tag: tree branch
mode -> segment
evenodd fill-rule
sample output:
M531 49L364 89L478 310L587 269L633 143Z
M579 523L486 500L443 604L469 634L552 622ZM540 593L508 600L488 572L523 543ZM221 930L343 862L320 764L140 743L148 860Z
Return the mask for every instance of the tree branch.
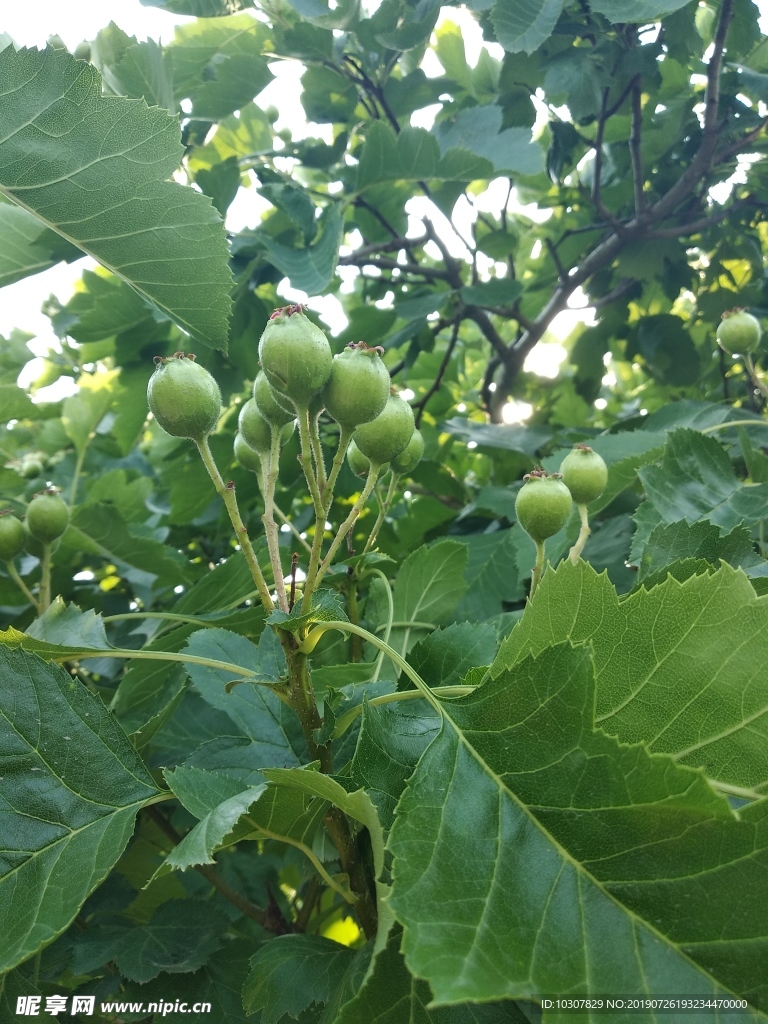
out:
M645 202L643 189L644 181L641 147L642 116L641 93L641 80L639 74L634 80L631 91L632 99L632 116L629 146L633 180L635 213L637 217L641 216L645 206Z
M416 411L415 420L415 427L419 428L422 416L426 406L431 397L438 391L456 345L458 339L460 326L462 318L460 310L454 320L452 333L442 361L435 379L426 393L418 402L413 404L412 408Z

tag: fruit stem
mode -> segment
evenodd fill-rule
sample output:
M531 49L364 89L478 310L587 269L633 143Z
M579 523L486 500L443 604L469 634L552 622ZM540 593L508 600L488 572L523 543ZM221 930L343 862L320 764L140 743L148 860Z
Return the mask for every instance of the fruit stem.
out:
M312 497L315 513L315 526L301 611L306 612L311 608L311 599L318 567L321 558L326 519L324 503L320 494L312 464L311 445L311 435L308 408L297 408L301 452L299 459Z
M38 606L38 613L42 614L49 608L51 601L51 545L46 542L43 546L43 554L41 564L41 577Z
M384 584L386 590L388 606L388 614L384 638L384 643L389 644L390 637L393 624L394 614L394 604L392 590L390 583L383 571L378 569L374 569L370 571L381 578ZM375 683L378 679L382 668L385 651L381 649L378 656L375 671L371 681Z
M273 425L271 429L271 448L268 456L262 456L262 475L264 486L263 491L265 510L262 517L275 584L279 608L286 613L289 609L279 548L279 532L274 516L274 496L279 470L280 428Z
M529 596L529 600L533 598L538 584L544 571L545 551L545 545L544 541L536 541L536 559L534 567L532 571L530 592Z
M12 560L5 563L7 571L10 577L19 588L39 615L39 610L37 601L21 577Z
M352 528L355 522L371 494L381 467L371 462L367 478L364 486L347 517L341 525L325 557L319 566L315 577L312 583L312 590L316 589L325 574L328 570L336 553L342 542ZM305 603L309 590L309 578L305 592ZM303 610L308 610L309 606L304 604Z
M345 458L350 443L354 432L343 426L340 427L338 446L333 461L330 475L323 491L325 502L326 516L333 499L333 491Z
M364 706L377 706L405 700L424 699L424 695L419 690L413 689L385 694L369 699L365 704L361 703L347 712L336 721L333 735L334 739L340 738L357 718L362 714ZM475 692L477 686L465 685L448 685L450 686L434 687L432 693L444 698L454 698L467 696Z
M310 418L308 413L309 435L313 455L319 490L321 494L325 494L326 482L326 468L319 433L319 417Z
M78 486L90 437L89 435L86 442L78 453L70 488L69 504L70 508L75 506Z
M579 560L585 545L591 533L588 520L588 513L586 504L576 504L581 520L581 528L577 539L575 543L571 548L569 554L570 561L574 564Z
M392 473L386 496L379 504L379 513L364 547L363 554L367 553L372 547L391 505L393 499L396 486L400 475L393 472Z
M755 388L760 392L764 399L768 399L768 387L758 374L751 354L746 354L744 360L751 380Z
M225 485L210 449L207 436L199 442L195 442L207 471L218 493L225 505L236 536L244 555L263 606L270 613L274 608L274 604L243 521L240 514L235 494L234 484Z

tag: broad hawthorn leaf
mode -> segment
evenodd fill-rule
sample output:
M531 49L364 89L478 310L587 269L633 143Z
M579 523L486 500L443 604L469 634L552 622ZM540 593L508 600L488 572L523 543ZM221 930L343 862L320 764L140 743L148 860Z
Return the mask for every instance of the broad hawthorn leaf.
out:
M120 96L144 99L148 105L164 107L172 114L176 112L173 90L173 72L169 54L156 42L151 39L141 42L125 33L113 22L99 32L91 44L91 60L101 75L105 91Z
M0 235L3 239L3 246L0 252L0 287L11 284L31 275L39 273L63 261L70 262L82 256L82 252L41 223L39 219L20 207L6 202L0 202Z
M101 341L134 329L149 331L157 324L157 311L119 277L100 269L95 271L84 270L79 288L60 312L53 317L53 324L80 343Z
M107 649L110 645L107 639L103 619L92 608L82 612L74 603L66 604L61 597L56 597L48 609L29 626L27 633L29 637L63 647L78 647L86 649Z
M205 18L222 17L253 6L251 0L140 0L142 6L162 8L170 13L194 16L198 18Z
M243 1001L246 1011L251 1014L261 1010L261 1024L280 1024L285 1015L295 1018L314 1003L325 1003L342 981L356 955L355 951L318 935L295 934L280 936L262 946L251 959L251 970L243 987Z
M88 896L109 873L130 839L137 810L159 790L117 723L98 698L66 671L25 652L0 646L0 721L2 760L0 790L7 813L3 817L2 856L0 870L0 911L4 925L0 945L0 970L8 970L65 931Z
M768 502L768 484L747 485L740 482L725 450L719 442L694 430L680 428L669 433L660 465L645 466L638 471L647 496L663 522L668 523L684 519L690 522L706 519L728 531L743 523L750 525L763 520Z
M101 79L93 66L61 50L14 49L11 45L0 52L0 97L3 103L0 124L0 191L122 278L193 337L214 348L226 350L230 281L223 225L210 200L191 189L168 181L182 157L178 121L162 108L148 108L143 101L101 95ZM40 140L44 140L44 160L40 155Z
M408 661L430 687L459 684L470 669L492 663L496 649L496 631L492 624L479 622L459 622L437 629L419 641L409 654Z
M443 540L430 547L423 547L415 551L405 560L397 576L393 590L394 621L400 623L422 622L438 625L450 616L467 587L464 573L467 563L467 547L455 540ZM416 640L418 635L414 628L408 625L392 629L389 644L404 656Z
M766 799L749 808L749 821L741 820L698 772L675 765L670 757L649 754L643 745L627 746L593 729L594 683L590 651L560 644L501 673L464 699L442 702L443 728L420 760L400 800L388 844L394 856L391 907L404 928L403 950L410 972L429 981L436 1003L523 997L554 991L576 995L610 990L636 994L667 991L763 999L767 980L759 958L765 946L768 899L764 870L768 838L761 826L768 812Z
M524 616L501 647L490 673L495 677L527 655L567 639L574 643L590 642L594 652L597 687L596 724L625 742L646 742L652 751L668 753L682 764L703 768L708 776L740 787L768 787L768 677L763 669L768 659L768 598L758 598L744 573L725 564L712 574L693 576L681 583L671 577L647 591L642 587L621 601L604 573L599 576L588 564L565 561L545 575Z
M253 743L254 767L271 765L294 766L308 760L305 743L298 718L293 710L285 705L266 685L252 685L246 681L228 691L226 686L236 678L224 670L189 664L188 670L195 689L209 704L228 715L235 724ZM253 670L253 679L265 683L276 683L285 670L279 641L271 630L264 630L258 648L243 636L220 629L202 629L193 634L184 650L188 653L234 664Z
M364 1021L368 1024L413 1024L529 1024L528 1019L513 1001L488 1004L465 1004L447 1007L430 1007L432 996L429 986L425 981L414 978L408 971L400 949L402 934L400 928L392 930L386 947L377 954L370 973L354 998L343 1005L333 1024L359 1024Z
M267 623L289 632L296 634L303 630L314 622L326 622L339 620L346 621L347 617L343 602L337 593L326 590L320 590L313 600L313 606L309 612L302 613L300 604L296 605L290 614L277 609L268 616Z
M552 436L552 430L546 427L504 426L471 421L458 417L453 417L441 425L446 431L466 441L474 441L478 446L508 450L522 453L532 457Z
M590 0L589 6L595 13L604 15L608 20L614 23L640 23L656 21L684 7L688 0L638 0Z
M669 524L661 524L653 530L645 547L639 565L638 577L642 581L650 574L682 559L704 559L717 567L721 559L736 567L747 568L760 562L754 550L749 531L743 527L735 527L727 534L711 523L703 520L692 524L682 520Z
M456 619L482 623L502 612L504 603L520 600L523 596L522 584L518 577L517 564L517 553L514 532L510 530L499 530L491 533L471 535L464 540L468 549L468 561L465 577L469 584L467 592L462 596L455 613ZM513 507L514 501L509 491L510 499Z
M318 241L303 249L292 249L262 233L258 236L266 251L268 260L282 273L290 279L292 287L314 295L321 292L329 285L335 269L342 237L342 219L338 210L334 207L324 216L322 224L322 233Z
M496 0L491 16L497 39L506 50L513 53L522 51L531 54L550 36L563 9L564 0Z
M454 149L466 150L490 162L497 174L504 172L528 176L535 176L544 170L543 151L537 142L532 140L530 129L517 127L502 129L502 110L497 104L486 104L481 106L464 109L443 121L438 122L433 129L443 155Z

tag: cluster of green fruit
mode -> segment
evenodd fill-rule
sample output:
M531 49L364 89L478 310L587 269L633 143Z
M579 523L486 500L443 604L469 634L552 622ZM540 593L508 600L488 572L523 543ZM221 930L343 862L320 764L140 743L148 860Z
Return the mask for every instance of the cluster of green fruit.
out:
M370 348L363 342L353 343L335 357L324 332L307 318L300 305L291 305L275 311L264 330L258 347L261 369L256 378L252 396L241 408L234 454L243 466L259 474L265 458L291 436L297 417L315 427L324 409L339 425L352 470L359 475L392 463L398 473L412 469L423 455L424 441L415 426L412 408L392 390L389 373L377 348ZM149 381L148 402L155 419L167 433L201 442L214 430L221 412L221 395L215 379L190 356L177 352L171 359L157 358L157 370Z
M0 511L0 561L11 563L24 549L37 557L42 557L44 545L49 545L53 551L69 525L69 509L56 489L48 489L34 496L28 505L24 522L19 519L10 511Z
M535 470L526 476L524 484L518 493L516 501L516 515L521 526L538 545L561 530L567 523L574 504L582 507L597 499L604 492L608 479L608 469L602 457L585 444L577 444L562 462L559 473L548 474L542 470Z

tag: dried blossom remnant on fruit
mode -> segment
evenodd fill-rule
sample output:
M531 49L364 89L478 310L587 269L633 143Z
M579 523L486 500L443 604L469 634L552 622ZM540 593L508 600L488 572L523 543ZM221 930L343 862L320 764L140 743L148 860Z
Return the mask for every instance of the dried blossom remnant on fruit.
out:
M274 320L283 317L289 317L296 314L306 314L306 306L302 304L291 304L283 307L276 308L270 316L269 320Z

